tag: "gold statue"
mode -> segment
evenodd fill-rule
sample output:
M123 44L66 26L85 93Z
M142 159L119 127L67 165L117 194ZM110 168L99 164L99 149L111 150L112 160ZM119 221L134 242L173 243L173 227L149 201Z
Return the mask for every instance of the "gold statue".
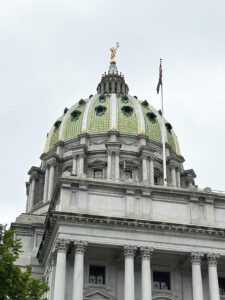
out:
M112 64L116 64L115 58L117 49L119 48L119 44L117 41L115 49L114 47L110 48L111 52L111 58L110 63Z

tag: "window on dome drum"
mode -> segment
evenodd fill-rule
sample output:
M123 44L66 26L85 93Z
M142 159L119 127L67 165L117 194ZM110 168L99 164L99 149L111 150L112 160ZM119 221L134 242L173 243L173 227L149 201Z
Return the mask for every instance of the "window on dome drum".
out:
M94 178L103 178L103 170L101 169L98 169L94 170Z
M124 115L128 117L132 115L133 113L133 108L129 106L124 106L120 109L123 111Z
M168 272L158 272L154 271L153 274L153 288L155 289L166 290L170 290L170 273Z
M149 112L146 114L149 120L153 123L157 122L156 121L156 116L153 112Z
M105 111L107 108L103 106L100 105L95 108L96 114L98 116L102 116L105 112Z
M75 110L71 112L71 120L74 121L78 120L80 116L81 112L77 110Z
M89 273L89 283L92 284L105 284L105 266L90 266Z
M225 295L225 278L220 277L218 278L219 286L219 291L220 295Z
M130 170L125 170L124 173L124 178L127 179L131 179L132 177L132 171Z
M159 185L159 177L158 176L154 176L154 185Z

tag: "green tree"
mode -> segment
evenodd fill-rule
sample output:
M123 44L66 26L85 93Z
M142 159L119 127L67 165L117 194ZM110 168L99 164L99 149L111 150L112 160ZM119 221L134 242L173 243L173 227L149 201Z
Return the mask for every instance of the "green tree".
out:
M32 270L31 266L27 266L26 271L22 272L19 266L15 265L15 262L18 257L22 247L20 239L14 239L15 230L10 229L6 231L5 226L0 224L0 300L45 300L44 295L49 289L47 282L37 279L33 278L31 275Z

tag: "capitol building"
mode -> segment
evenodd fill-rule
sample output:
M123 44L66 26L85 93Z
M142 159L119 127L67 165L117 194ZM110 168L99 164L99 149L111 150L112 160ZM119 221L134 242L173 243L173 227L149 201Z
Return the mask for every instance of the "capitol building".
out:
M200 189L195 184L196 175L193 169L185 170L183 164L185 160L180 151L179 143L174 130L172 120L162 119L162 111L157 111L148 101L129 94L129 87L124 76L118 71L116 61L112 59L108 71L103 74L97 86L97 93L76 101L72 108L65 108L60 117L56 119L48 135L40 166L32 166L29 171L29 180L26 184L27 197L26 212L21 214L11 226L17 230L16 236L21 239L23 248L17 263L23 269L31 263L34 277L47 279L50 289L46 296L50 300L204 300L214 300L225 299L225 193L213 192L210 188ZM166 141L165 148L167 185L164 184L163 175L162 135L166 131Z

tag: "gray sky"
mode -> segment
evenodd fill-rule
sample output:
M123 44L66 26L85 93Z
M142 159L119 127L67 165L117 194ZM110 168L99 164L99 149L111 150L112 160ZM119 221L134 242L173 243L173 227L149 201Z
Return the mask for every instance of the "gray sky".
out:
M61 115L65 107L69 107L81 98L94 94L102 73L108 69L110 53L109 49L117 41L121 42L117 57L117 68L124 74L132 95L136 95L141 99L147 99L155 108L160 109L160 99L155 90L158 78L159 57L163 57L163 69L165 114L175 130L179 140L182 154L186 161L184 165L186 169L193 168L197 175L196 183L201 187L209 186L217 190L225 190L225 158L224 154L225 142L225 122L224 118L225 104L225 0L210 0L141 0L137 1L127 0L38 1L30 0L26 1L0 0L0 127L2 131L0 153L0 210L1 214L0 223L10 223L25 210L25 183L28 179L27 172L32 165L39 166L47 133L57 117Z

